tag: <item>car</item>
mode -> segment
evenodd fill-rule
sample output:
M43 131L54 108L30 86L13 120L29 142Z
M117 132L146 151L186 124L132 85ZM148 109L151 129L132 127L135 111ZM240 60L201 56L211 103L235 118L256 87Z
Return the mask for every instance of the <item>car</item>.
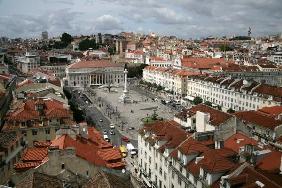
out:
M134 130L136 128L132 127L127 128L130 130Z
M121 140L122 138L122 141L127 142L129 142L129 138L125 137L127 136L122 136Z
M104 129L103 134L107 134L107 130L105 130Z
M103 136L104 140L107 140L105 141L110 142L110 140L108 136L109 135L104 134Z
M99 122L103 122L103 119L100 119Z
M115 135L115 132L112 130L109 131L110 135Z
M115 125L114 124L110 124L110 129L115 129Z

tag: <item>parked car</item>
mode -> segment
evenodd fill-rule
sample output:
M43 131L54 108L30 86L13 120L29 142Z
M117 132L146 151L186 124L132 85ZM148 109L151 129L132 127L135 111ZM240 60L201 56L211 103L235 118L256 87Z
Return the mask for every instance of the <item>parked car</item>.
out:
M115 135L115 132L112 130L109 131L110 135Z
M101 120L100 118L99 122L103 122L102 118Z
M114 124L110 124L110 129L115 129L115 125Z
M107 130L105 130L104 129L103 134L107 134Z
M134 130L136 128L132 127L127 128L130 130Z
M121 140L122 138L122 141L127 142L129 142L129 138L125 137L127 136L122 136Z
M105 141L110 142L110 140L108 136L109 135L104 134L103 136L104 140L107 140Z

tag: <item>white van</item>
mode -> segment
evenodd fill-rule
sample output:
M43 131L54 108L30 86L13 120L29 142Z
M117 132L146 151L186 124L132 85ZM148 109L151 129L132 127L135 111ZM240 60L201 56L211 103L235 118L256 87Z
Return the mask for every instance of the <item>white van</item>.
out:
M104 140L107 140L105 141L110 142L110 140L108 136L109 135L104 134L103 136Z
M136 155L137 153L137 149L130 143L129 142L126 146L128 151L131 155L132 156Z

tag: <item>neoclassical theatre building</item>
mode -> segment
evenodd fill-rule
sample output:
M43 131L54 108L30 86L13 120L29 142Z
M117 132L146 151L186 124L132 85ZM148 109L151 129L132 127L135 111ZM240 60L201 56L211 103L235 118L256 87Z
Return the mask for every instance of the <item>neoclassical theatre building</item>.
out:
M93 60L89 61L81 61L74 63L70 65L66 68L66 76L65 85L72 87L84 87L105 85L109 84L118 85L123 85L124 77L124 68L122 64L112 63L108 60Z

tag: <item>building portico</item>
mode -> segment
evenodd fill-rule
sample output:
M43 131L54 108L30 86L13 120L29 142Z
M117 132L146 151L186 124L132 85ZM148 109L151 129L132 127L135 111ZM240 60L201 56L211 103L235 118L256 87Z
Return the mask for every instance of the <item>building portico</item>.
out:
M82 61L73 64L68 67L67 66L66 75L67 85L72 87L97 86L109 84L120 85L122 85L124 81L123 68L122 64L117 64L111 63L107 60L96 60L92 61Z

